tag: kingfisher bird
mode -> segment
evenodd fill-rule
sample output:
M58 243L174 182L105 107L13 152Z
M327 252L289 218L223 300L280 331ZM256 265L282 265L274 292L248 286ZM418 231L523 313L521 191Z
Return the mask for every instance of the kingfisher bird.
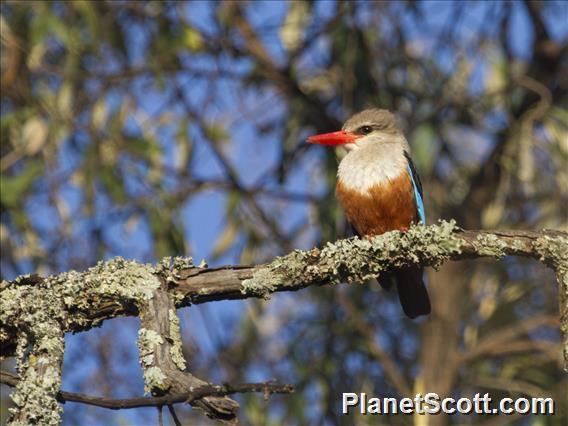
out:
M368 109L356 114L347 120L340 131L312 136L308 138L308 143L335 146L340 146L347 152L338 166L336 190L336 195L345 212L347 219L359 236L375 236L394 230L406 231L412 223L426 223L421 182L411 157L409 144L397 124L394 115L386 109ZM411 318L429 314L431 309L429 298L423 279L423 268L418 266L409 266L387 274L379 280L382 287L389 289L394 280L397 287L400 303L405 314Z

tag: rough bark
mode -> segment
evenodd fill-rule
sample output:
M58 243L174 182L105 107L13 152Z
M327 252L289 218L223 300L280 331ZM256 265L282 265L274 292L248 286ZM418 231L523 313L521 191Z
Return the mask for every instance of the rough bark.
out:
M191 304L219 300L264 297L279 291L294 291L313 285L361 282L378 277L383 271L413 264L438 267L446 261L484 257L500 258L509 255L534 258L555 270L560 287L559 292L561 327L564 338L564 357L568 367L568 234L560 231L463 231L452 222L442 222L438 225L413 227L405 233L395 231L369 239L354 238L328 243L325 247L304 251L297 250L268 264L211 268L196 267L189 258L163 259L157 266L145 265L119 258L99 264L83 273L72 271L51 277L25 276L1 284L0 342L3 356L17 355L21 380L15 393L16 405L13 422L44 423L42 416L52 416L57 399L64 332L76 332L97 326L105 319L127 315L140 315L142 319L139 343L146 385L153 394L179 393L208 383L183 372L185 361L181 355L176 309ZM217 419L233 421L237 407L230 399L222 397L208 397L191 403ZM29 362L24 347L31 347L31 354L48 357L44 364L50 366L50 375L54 380L42 380L42 372ZM38 416L36 422L30 418L31 413Z
M139 340L140 360L144 373L146 390L157 396L161 396L169 394L179 394L212 384L194 376L186 370L186 363L182 353L182 347L179 320L174 302L173 295L167 292L167 285L164 281L159 289L155 290L153 296L145 305L140 308L141 326L139 333ZM191 405L204 411L208 417L230 424L236 423L239 404L235 401L225 396L218 397L207 397L195 400Z
M32 424L55 425L59 423L62 410L57 400L57 394L60 388L64 348L63 333L57 323L44 317L44 322L31 324L29 329L18 335L17 367L22 377L11 396L15 406L10 410L12 414L10 425L27 425Z

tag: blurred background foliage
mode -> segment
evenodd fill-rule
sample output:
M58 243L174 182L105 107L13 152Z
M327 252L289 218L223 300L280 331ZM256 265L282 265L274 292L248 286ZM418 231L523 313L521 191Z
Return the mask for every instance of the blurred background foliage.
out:
M296 248L307 248L345 236L347 227L333 195L337 159L333 152L304 144L306 135L338 129L345 117L370 105L395 110L409 140L424 183L429 221L454 217L465 228L567 229L568 174L567 39L568 5L564 2L345 2L159 2L89 1L57 2L6 1L1 4L1 220L0 231L2 280L30 272L48 274L91 266L98 260L118 255L150 262L167 255L191 255L210 264L263 262ZM403 317L393 294L385 294L373 285L309 289L293 294L279 294L270 301L219 302L183 310L182 325L190 369L205 379L232 382L275 379L296 384L296 394L264 401L260 396L240 396L244 424L421 424L421 418L340 416L340 396L345 390L383 396L410 396L422 391L453 397L489 392L492 397L553 396L560 414L547 418L507 417L507 423L566 424L568 382L561 370L556 288L553 275L535 262L507 258L502 261L458 262L427 273L434 311L428 319L412 322ZM135 343L137 319L117 319L89 332L67 337L64 389L116 397L141 395L142 384ZM67 403L64 424L157 424L156 409L119 413ZM431 424L501 424L497 417L430 417ZM177 414L193 425L205 419L180 406ZM10 405L3 391L2 407Z

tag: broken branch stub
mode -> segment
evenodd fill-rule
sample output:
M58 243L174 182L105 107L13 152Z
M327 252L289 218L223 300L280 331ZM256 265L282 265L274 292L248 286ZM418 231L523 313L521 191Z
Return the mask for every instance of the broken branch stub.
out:
M155 290L151 298L139 306L141 325L138 335L138 343L140 354L140 361L144 374L145 390L155 396L184 393L211 384L194 376L186 370L186 362L182 352L182 346L179 320L176 309L173 295L167 291L167 280L162 280L160 288ZM235 401L226 396L208 396L190 401L192 406L201 410L210 418L229 424L236 424L239 404Z

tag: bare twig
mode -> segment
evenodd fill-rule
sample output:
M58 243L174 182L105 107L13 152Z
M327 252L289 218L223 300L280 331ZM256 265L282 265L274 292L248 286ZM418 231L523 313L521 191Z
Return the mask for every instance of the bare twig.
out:
M485 338L478 342L475 347L463 354L463 361L472 361L480 356L490 353L494 354L499 353L511 352L520 346L520 340L513 340L523 335L527 335L531 332L540 327L546 326L553 327L558 327L559 323L558 318L550 315L543 315L534 318L530 318L501 328L488 334ZM550 348L547 346L542 346L543 351ZM527 341L527 344L533 344L536 342Z
M172 405L168 405L168 409L172 418L174 422L175 426L182 426L182 424L178 417L176 412L173 406Z
M262 383L246 383L234 385L208 385L200 387L188 392L158 397L140 397L124 399L117 399L93 396L77 393L62 391L58 392L57 399L62 403L72 402L85 404L113 410L128 409L132 409L144 407L158 407L169 406L179 403L190 403L199 399L210 396L220 397L237 393L252 393L277 394L287 394L295 392L293 386L289 384L280 384L273 382L266 382ZM14 374L0 370L0 383L13 387L19 382L19 378Z
M362 317L350 299L341 293L338 298L339 303L345 311L351 321L366 340L370 352L382 366L386 376L401 395L411 395L411 389L404 377L400 372L398 367L391 357L382 347L377 341L374 335L373 328L367 325Z

